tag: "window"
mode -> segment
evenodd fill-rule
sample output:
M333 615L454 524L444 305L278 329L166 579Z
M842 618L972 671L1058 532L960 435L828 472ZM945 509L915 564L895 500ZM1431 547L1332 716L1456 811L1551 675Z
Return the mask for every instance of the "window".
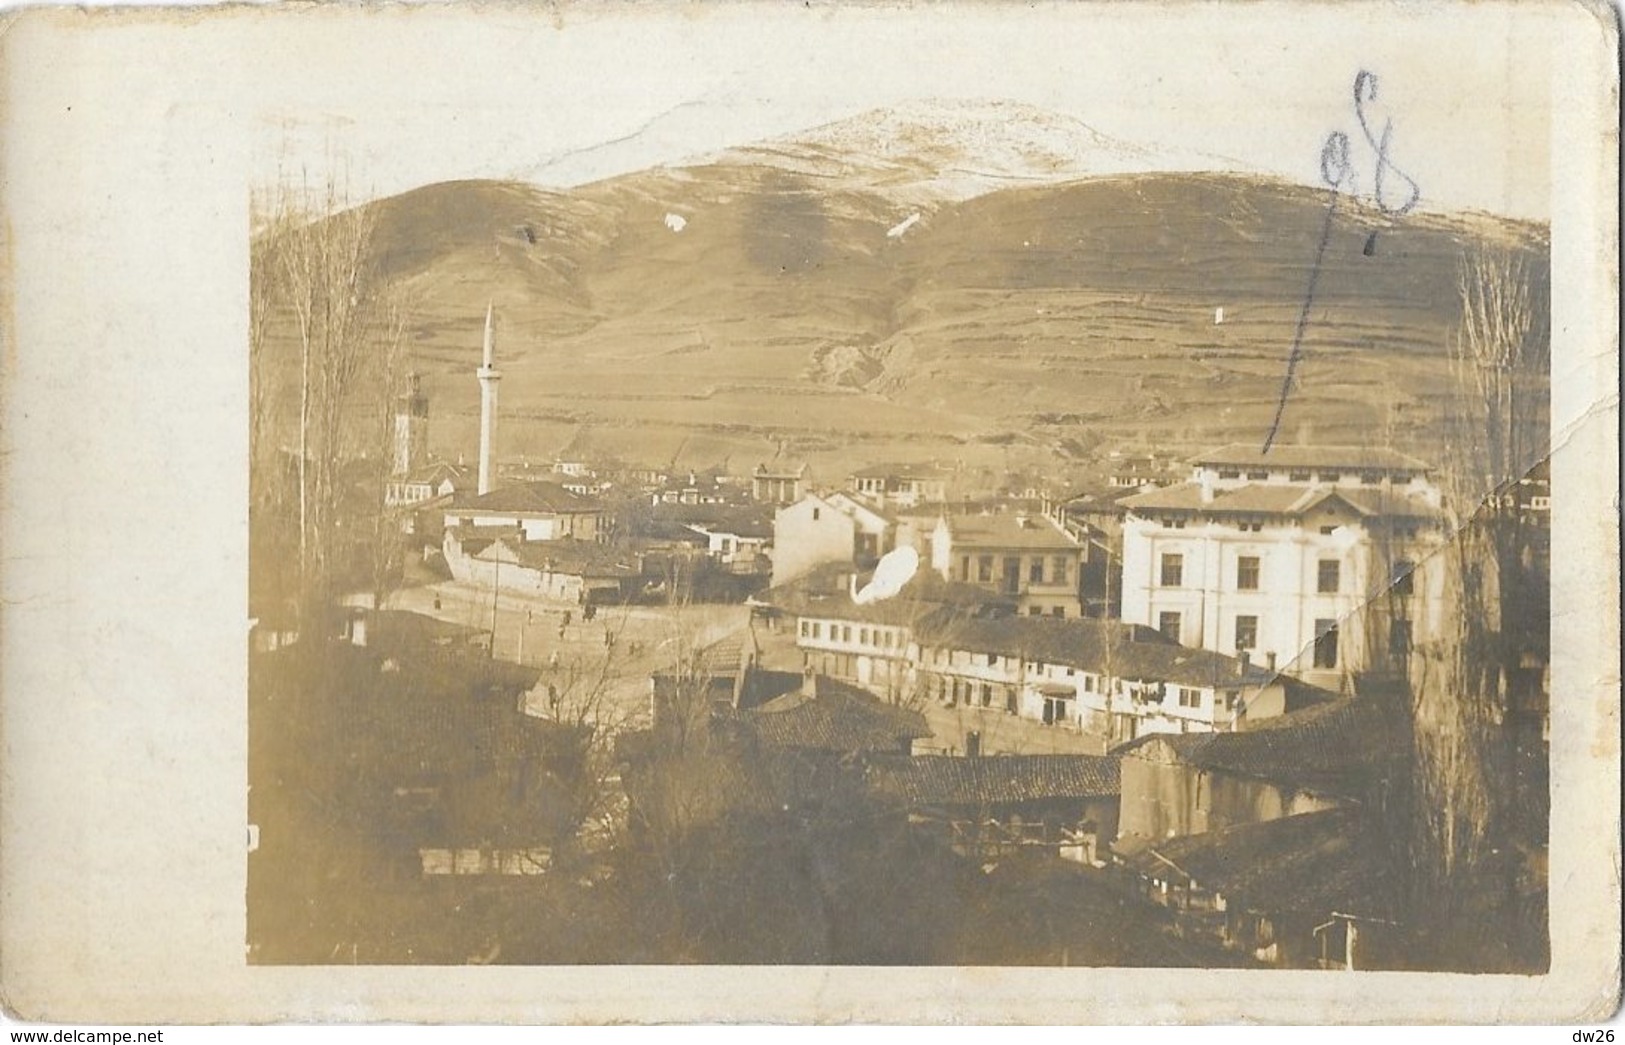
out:
M994 653L988 653L986 656L986 666L991 667L996 666L998 659L998 655Z
M1319 533L1322 535L1332 535L1338 528L1334 525L1324 525L1319 527Z
M1201 697L1200 690L1187 687L1176 687L1178 706L1185 708L1199 708L1201 704Z
M1017 691L1012 687L1004 687L1004 706L1007 713L1012 714L1016 714L1018 710L1018 698Z
M1393 564L1391 582L1391 589L1394 594L1405 596L1413 595L1415 563L1401 560Z
M852 630L849 624L842 627L842 636L841 641L849 643L852 641Z
M799 622L799 635L804 638L809 637L811 630L809 622L804 619Z
M1019 557L1004 557L1002 575L1004 582L1003 587L1005 594L1015 594L1019 592L1021 573L1020 569L1021 561Z
M1051 608L1051 615L1056 618L1065 618L1065 606L1057 605Z
M1412 641L1412 622L1402 618L1395 618L1390 621L1389 638L1389 648L1391 656L1400 657L1406 656L1410 653Z
M1335 483L1341 482L1342 477L1342 473L1335 471L1322 471L1318 473L1318 478L1320 482Z
M1183 555L1175 553L1164 553L1161 558L1160 582L1163 587L1178 587L1182 585L1183 579Z
M1217 474L1219 479L1224 480L1230 480L1239 479L1241 475L1240 471L1236 469L1220 469Z
M1164 526L1171 529L1184 529L1186 525L1186 520L1182 517L1166 517L1162 520Z
M960 579L967 582L971 580L971 560L968 555L962 556L961 560Z
M1382 473L1378 472L1365 472L1360 475L1360 480L1363 485L1378 485L1382 482L1384 477Z
M983 555L978 557L978 580L984 583L993 581L993 556L989 555Z
M1311 478L1311 471L1304 469L1299 469L1289 471L1289 479L1293 482L1308 482Z
M1051 564L1052 584L1063 585L1069 582L1069 564L1067 556L1054 556Z
M1237 529L1243 532L1262 532L1262 522L1255 520L1243 520L1236 523Z
M1258 631L1258 617L1254 615L1238 615L1235 620L1235 647L1238 651L1243 650L1250 650L1256 647Z
M1337 667L1338 659L1338 628L1334 620L1319 619L1315 620L1315 636L1313 662L1314 667L1318 669L1332 669Z
M1266 481L1269 477L1269 472L1264 470L1257 470L1255 471L1248 471L1246 474L1247 479L1251 481Z
M1318 593L1338 593L1340 586L1340 564L1339 560L1323 559L1318 562L1317 589Z
M860 631L859 642L864 645L869 645L870 637L869 629L863 627Z
M1096 693L1096 676L1089 674L1085 674L1083 678L1083 691L1091 694Z
M991 706L992 702L992 685L988 683L982 683L980 687L980 706L985 708Z
M1412 475L1400 473L1395 473L1390 476L1390 482L1394 485L1404 485L1409 484L1412 480Z
M1037 605L1028 606L1028 615L1034 617L1040 616L1043 608Z
M1237 590L1256 591L1259 587L1261 558L1257 556L1240 556L1237 560Z
M1042 584L1044 579L1044 563L1042 558L1038 557L1034 557L1029 563L1028 572L1028 580L1030 584Z
M819 521L820 517L820 508L814 507L811 512L811 517L812 521Z
M1159 629L1165 637L1174 642L1180 642L1181 614L1176 611L1162 611L1159 616Z
M812 627L812 637L815 639L822 639L822 622L813 622Z

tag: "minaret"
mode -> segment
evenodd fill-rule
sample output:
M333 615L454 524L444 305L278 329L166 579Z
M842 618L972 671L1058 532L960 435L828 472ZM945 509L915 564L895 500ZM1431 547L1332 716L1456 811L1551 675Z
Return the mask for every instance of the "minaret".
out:
M498 392L498 386L501 376L494 363L493 308L489 303L484 330L483 365L476 371L481 387L481 410L480 449L478 479L478 494L483 495L491 491L494 468L493 456L495 435Z
M421 392L419 375L415 371L409 375L409 390L398 398L394 422L394 434L393 475L406 476L427 461L427 446L428 400Z

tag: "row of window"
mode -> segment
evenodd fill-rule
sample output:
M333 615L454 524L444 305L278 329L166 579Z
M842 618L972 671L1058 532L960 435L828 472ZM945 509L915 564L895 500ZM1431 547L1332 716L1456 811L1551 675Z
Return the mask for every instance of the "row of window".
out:
M960 562L960 580L986 584L1000 580L1011 593L1017 590L1023 576L1023 556L1008 556L1003 558L1001 571L995 576L996 555L979 555L974 558L974 575L973 573L973 556L963 555ZM1071 581L1071 556L1055 555L1048 559L1048 574L1046 578L1046 558L1036 555L1026 560L1025 579L1030 584L1066 585Z
M1320 482L1331 483L1341 482L1347 473L1331 470L1292 469L1286 474L1290 482L1307 482L1313 479ZM1386 479L1394 485L1406 485L1412 481L1413 476L1408 473L1387 473L1380 471L1360 471L1355 474L1363 485L1379 485ZM1244 477L1250 481L1267 481L1272 473L1267 470L1246 470L1221 468L1216 472L1220 480L1236 480Z
M1335 669L1338 665L1338 625L1335 619L1316 619L1314 629L1313 666L1318 669ZM1256 615L1236 615L1234 630L1235 649L1239 652L1257 648L1260 618ZM1392 656L1405 656L1410 652L1412 640L1412 623L1408 619L1392 618L1389 625L1389 651ZM1159 630L1173 641L1180 641L1182 614L1176 611L1162 611L1159 616Z
M860 626L857 630L857 642L862 645L888 649L901 650L905 643L905 635L901 629L881 627L870 628ZM799 621L798 634L803 639L822 640L826 638L825 622L803 619ZM849 624L829 623L827 629L827 640L833 642L853 643L854 639L854 627Z
M1261 556L1238 556L1236 560L1235 587L1237 591L1258 591L1260 586ZM1341 586L1341 562L1334 559L1322 559L1317 562L1317 592L1323 594L1337 594ZM1163 553L1160 565L1160 582L1163 587L1182 587L1184 556L1179 553ZM1390 575L1390 590L1397 595L1411 595L1414 589L1414 563L1407 561L1394 562Z

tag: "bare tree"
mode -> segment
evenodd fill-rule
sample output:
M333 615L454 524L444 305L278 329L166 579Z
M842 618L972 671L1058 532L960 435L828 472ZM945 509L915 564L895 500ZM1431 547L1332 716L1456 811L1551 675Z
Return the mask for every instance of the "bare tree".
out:
M373 214L369 207L351 207L339 182L331 177L319 190L296 195L284 186L271 195L260 216L250 320L256 408L250 436L258 450L266 448L273 408L270 348L278 321L290 316L299 352L296 466L299 600L301 628L319 620L331 596L337 564L343 469L357 439L357 410L371 407L381 386L387 396L396 376L403 326L400 307L372 267Z
M1459 395L1444 464L1445 522L1450 539L1438 556L1444 584L1443 629L1418 646L1419 662L1413 689L1413 717L1417 757L1413 799L1413 858L1420 888L1433 910L1450 906L1458 892L1452 879L1477 867L1498 828L1499 793L1508 786L1501 750L1505 745L1506 681L1520 652L1508 634L1508 618L1533 609L1536 600L1527 598L1521 554L1527 533L1516 495L1517 483L1545 452L1549 434L1546 394L1550 340L1542 291L1526 250L1510 246L1488 248L1463 258L1458 275L1463 317L1450 348Z

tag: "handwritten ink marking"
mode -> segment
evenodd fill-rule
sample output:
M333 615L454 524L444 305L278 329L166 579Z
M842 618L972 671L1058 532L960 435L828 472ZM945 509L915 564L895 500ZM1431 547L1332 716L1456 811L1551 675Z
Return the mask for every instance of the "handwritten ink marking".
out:
M1385 118L1380 136L1374 135L1365 108L1367 102L1375 101L1377 97L1378 77L1373 73L1363 70L1356 76L1354 83L1354 103L1356 116L1364 137L1376 154L1374 178L1374 201L1384 213L1397 216L1405 214L1414 208L1420 198L1420 189L1417 182L1393 163L1389 156L1393 127L1392 120ZM1408 185L1408 194L1403 203L1396 207L1390 205L1386 195L1386 176L1389 172Z
M1299 312L1279 398L1261 453L1269 452L1278 433L1286 404L1296 382L1296 371L1302 355L1302 346L1339 203L1346 189L1352 194L1356 185L1356 176L1350 153L1350 139L1344 132L1334 131L1326 137L1320 157L1321 178L1330 189L1328 204L1302 306ZM1415 207L1421 196L1419 184L1389 158L1393 129L1392 120L1385 117L1380 135L1374 134L1364 106L1377 98L1378 77L1373 73L1362 69L1354 78L1353 93L1355 114L1366 142L1375 152L1373 200L1383 213L1395 216L1406 214ZM1387 194L1389 174L1408 185L1408 196L1396 206L1390 204ZM1374 256L1377 234L1374 230L1368 237L1362 252L1367 257Z

